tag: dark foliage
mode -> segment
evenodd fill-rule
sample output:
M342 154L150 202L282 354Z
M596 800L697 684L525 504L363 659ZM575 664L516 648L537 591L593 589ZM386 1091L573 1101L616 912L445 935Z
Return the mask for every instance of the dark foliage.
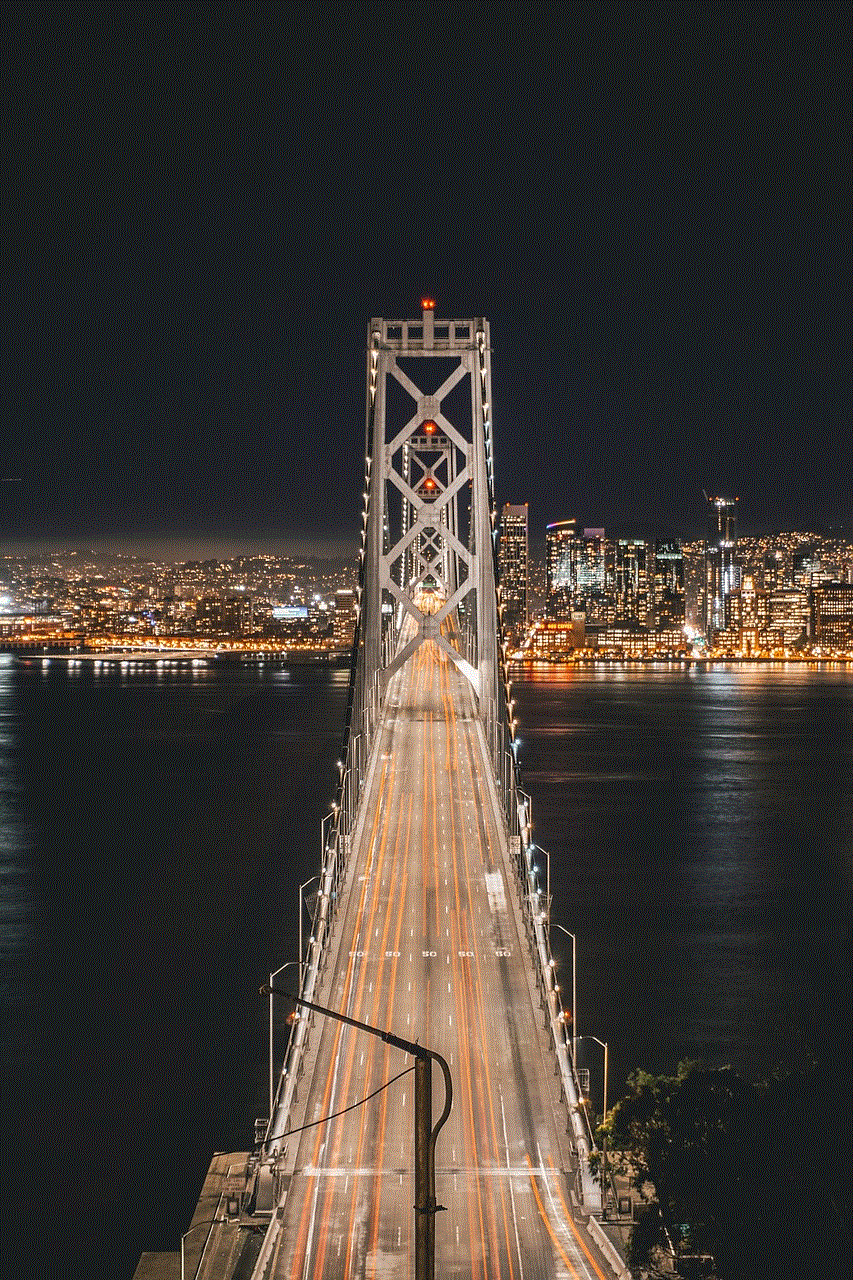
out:
M637 1071L628 1079L629 1093L611 1112L606 1130L615 1163L630 1167L636 1188L651 1183L655 1188L661 1221L678 1251L692 1255L713 1254L719 1280L753 1280L759 1276L790 1277L847 1275L849 1258L849 1209L847 1183L849 1132L844 1121L830 1115L819 1075L813 1070L750 1084L729 1068L709 1070L696 1063L681 1063L675 1076L653 1076ZM632 1262L640 1265L658 1242L658 1225L653 1214L644 1216L633 1231Z

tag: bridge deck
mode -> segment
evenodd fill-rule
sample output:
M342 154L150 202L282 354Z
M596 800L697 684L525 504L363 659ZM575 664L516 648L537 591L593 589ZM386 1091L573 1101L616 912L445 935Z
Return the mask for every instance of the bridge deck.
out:
M436 1196L447 1209L436 1217L437 1275L492 1278L605 1277L607 1271L569 1214L571 1180L563 1107L557 1109L554 1064L530 995L529 964L514 909L488 763L484 758L469 687L436 645L427 641L394 677L347 876L347 903L335 927L336 964L331 961L318 999L354 1017L434 1047L448 1059L453 1077L455 1105L436 1148ZM320 1277L404 1277L413 1274L413 1077L410 1073L361 1107L291 1138L293 1169L269 1276L303 1280ZM312 1033L313 1078L290 1119L294 1127L351 1107L412 1063L401 1052L331 1020L318 1018ZM444 1104L441 1072L434 1070L434 1116Z

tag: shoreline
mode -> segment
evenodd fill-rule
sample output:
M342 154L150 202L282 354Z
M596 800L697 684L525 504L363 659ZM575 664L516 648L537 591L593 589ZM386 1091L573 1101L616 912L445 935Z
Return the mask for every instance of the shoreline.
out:
M340 668L350 666L350 655L337 653L321 654L288 653L276 650L231 650L219 652L202 649L135 649L100 651L84 650L52 650L40 648L24 649L6 648L0 652L21 662L56 661L70 663L144 664L163 665L190 663L218 666L244 665L273 663L279 665L305 665Z
M853 655L843 656L815 655L793 655L788 657L741 657L729 656L689 658L669 657L604 657L577 659L510 659L509 669L554 668L579 668L641 666L699 668L722 666L794 666L853 665Z
M58 661L70 663L146 663L158 665L186 662L218 666L274 663L283 666L349 667L351 654L338 651L327 653L290 653L277 650L251 650L167 649L135 648L107 650L51 650L34 646L30 648L0 648L0 652L22 662L43 661ZM805 655L783 657L637 657L590 657L578 659L511 659L508 665L511 670L534 670L642 667L700 669L717 667L846 666L853 665L853 656Z

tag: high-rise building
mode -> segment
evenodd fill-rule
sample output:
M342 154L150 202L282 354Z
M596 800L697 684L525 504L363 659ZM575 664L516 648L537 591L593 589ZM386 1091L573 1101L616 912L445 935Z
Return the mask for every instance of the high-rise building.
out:
M229 596L224 599L216 595L205 595L198 602L196 613L196 629L205 634L245 635L251 633L253 613L251 597L242 593L239 595Z
M793 555L792 574L794 586L807 590L817 582L820 576L821 562L818 553L811 547L798 549Z
M596 623L604 620L606 597L606 551L607 547L604 528L583 528L583 536L579 539L575 565L575 578L573 596L573 609L584 613L588 621Z
M685 582L683 549L678 539L657 540L655 545L654 578L654 602L655 624L658 628L671 627L683 627L685 620Z
M546 611L551 618L570 618L572 605L573 563L577 553L577 521L573 518L549 524L546 529Z
M814 588L811 594L811 632L813 641L827 648L850 649L853 645L853 584L834 582L822 584Z
M767 637L768 613L768 593L756 585L756 576L752 573L743 573L739 588L732 593L730 598L731 610L730 634L729 641L735 651L739 651L748 655L754 653L762 647L763 642Z
M716 497L708 499L708 521L705 545L705 625L707 638L711 641L716 633L727 629L731 622L730 596L738 585L736 499Z
M763 560L763 586L766 591L775 590L788 584L785 577L784 557L780 550L774 549L765 554Z
M501 521L500 563L501 601L504 607L503 622L509 634L518 636L526 630L529 620L528 592L529 558L528 531L528 504L513 505L508 503L503 506Z
M808 591L793 587L776 589L767 594L767 634L765 638L765 647L787 646L806 641L810 620L809 595Z
M336 645L342 648L352 647L356 620L356 601L355 592L351 589L341 589L335 592L334 601L333 626L333 632Z
M646 628L651 621L650 578L650 545L644 538L622 537L612 540L612 620L616 623L626 623Z

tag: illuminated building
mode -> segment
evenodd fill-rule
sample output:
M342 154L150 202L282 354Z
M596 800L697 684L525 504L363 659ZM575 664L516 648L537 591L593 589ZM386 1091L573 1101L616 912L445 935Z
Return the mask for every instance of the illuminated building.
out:
M789 584L785 581L784 563L784 556L780 550L772 550L765 554L763 560L763 581L765 590L770 591Z
M567 622L575 612L583 612L589 622L606 622L607 614L605 606L607 586L607 546L604 528L584 528L582 532L577 529L576 520L572 519L548 525L546 531L547 587L546 609L548 616Z
M517 636L525 631L529 622L528 589L529 562L528 555L528 504L514 505L506 503L503 508L501 520L500 564L501 602L504 608L503 622L509 634Z
M333 629L335 644L342 648L350 647L353 642L356 618L355 601L355 592L351 589L342 589L335 592L334 600Z
M717 633L716 640L717 645L726 644L736 651L752 654L759 650L768 624L768 592L756 588L754 574L744 573L740 587L730 594L730 625L728 631Z
M606 586L606 549L605 530L601 528L584 528L582 539L578 540L577 555L575 561L575 586L573 596L573 607L584 612L589 622L603 621L605 616Z
M817 580L821 569L821 560L813 547L806 547L795 552L793 556L792 571L793 583L795 587L808 590Z
M559 661L573 655L583 649L592 650L595 646L595 637L586 635L583 614L576 614L566 621L546 620L536 623L525 646L523 653L525 660Z
M655 547L654 572L654 605L655 625L659 628L674 628L683 627L685 620L685 582L683 549L678 539L657 540Z
M704 568L705 608L705 626L708 639L712 642L717 632L727 630L731 624L730 600L732 593L738 586L736 499L716 497L707 499L709 506Z
M650 579L650 545L645 539L626 537L612 540L612 567L610 572L608 610L612 616L607 620L615 623L648 626L651 620Z
M241 594L227 597L222 606L222 629L224 633L234 635L246 635L251 633L253 624L252 598L242 592Z
M546 611L549 617L567 620L571 611L571 596L573 576L572 561L576 551L576 520L573 518L549 524L546 529Z
M611 625L599 632L597 639L598 650L606 656L644 658L672 656L686 654L688 647L683 628L665 628L660 631L654 631L634 623L625 622Z
M252 631L252 598L244 594L227 597L224 601L217 596L205 595L198 603L196 613L196 630L201 634L246 635Z
M810 620L809 595L807 591L794 588L781 588L767 593L767 630L762 639L766 648L787 647L804 641L807 635Z
M814 588L811 594L811 634L813 642L825 648L850 650L853 646L853 584L834 582L822 584Z

